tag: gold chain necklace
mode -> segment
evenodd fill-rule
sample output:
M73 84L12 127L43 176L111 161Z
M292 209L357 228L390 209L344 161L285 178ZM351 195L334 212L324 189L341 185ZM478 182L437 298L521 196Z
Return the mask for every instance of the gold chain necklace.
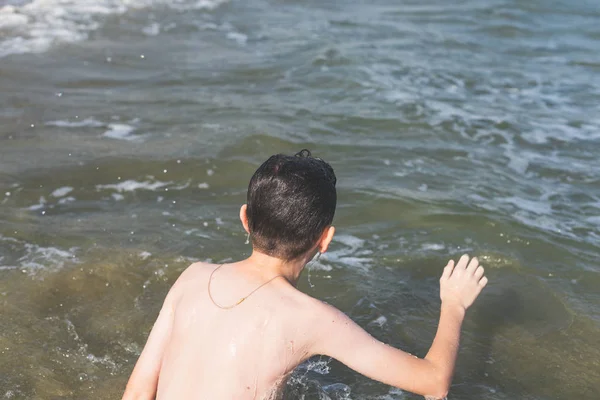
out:
M262 284L253 290L247 295L239 300L234 304L229 306L223 306L217 303L213 298L211 293L210 286L214 273L225 264L221 264L211 272L208 282L208 288L207 286L208 295L212 303L216 306L221 309L231 309L242 303L244 301L254 293L264 286L266 285L275 279L279 277L283 277L283 275L277 275Z

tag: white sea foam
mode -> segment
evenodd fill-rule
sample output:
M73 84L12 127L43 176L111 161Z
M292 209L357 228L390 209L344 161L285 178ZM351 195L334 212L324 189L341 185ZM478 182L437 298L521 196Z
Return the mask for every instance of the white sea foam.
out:
M70 192L74 190L74 188L73 187L65 186L66 187L62 187L58 188L51 193L52 196L58 198L63 197L70 193Z
M552 209L550 204L546 202L540 201L535 201L529 200L519 197L511 196L497 199L498 202L511 204L518 209L530 212L535 214L542 215L546 215L551 214Z
M194 228L189 230L184 231L184 234L209 239L211 239L211 236L201 232L199 229Z
M425 243L420 247L425 251L438 251L446 249L444 244L430 243Z
M0 57L12 54L36 53L45 51L55 44L80 42L86 40L91 32L98 30L106 17L113 15L121 15L133 10L148 9L166 6L180 11L198 9L213 9L226 2L225 0L78 0L35 0L21 5L7 5L0 8ZM152 27L148 32L155 33L157 28Z
M330 370L329 361L330 363L331 359L326 360L320 359L318 360L310 360L304 365L303 366L306 371L312 371L317 373L323 375L329 374Z
M7 269L16 268L21 269L25 272L32 273L41 269L57 269L61 268L68 262L76 263L79 262L75 253L78 248L71 248L66 250L50 246L47 247L29 243L13 238L0 235L0 242L9 243L12 250L5 254L6 258L13 261L8 261L11 265L0 265L0 269Z
M146 190L155 191L172 183L172 182L151 181L147 181L141 182L134 180L128 180L115 184L96 185L96 190L115 190L120 193L127 192L133 192L137 190Z
M404 399L404 392L400 389L392 387L390 389L388 394L375 397L372 399L383 400L393 400Z
M105 124L95 119L90 117L82 120L71 121L67 120L59 120L46 122L47 127L48 126L63 127L67 128L88 127L94 128L107 126Z
M586 220L590 223L599 227L600 227L600 216L594 216L586 218Z
M92 117L81 120L58 120L46 122L46 126L52 126L64 128L104 128L107 130L101 135L104 137L115 139L130 141L140 140L142 136L131 134L136 130L135 126L123 123L104 123ZM131 123L137 123L140 119L134 119Z
M248 39L247 35L240 33L231 31L226 34L227 38L232 40L236 42L240 45L245 45Z
M46 200L43 196L39 198L39 203L28 207L27 209L33 211L35 211L44 208L46 204Z
M142 31L147 35L150 36L155 36L159 34L161 29L161 27L159 23L154 22L142 29Z
M380 316L374 320L370 322L372 324L380 326L378 327L382 327L387 323L387 319L384 315Z
M135 136L131 135L135 130L136 128L130 125L117 123L112 123L108 125L108 129L102 136L114 139L118 139L122 140L131 141L139 140L141 136Z
M340 235L334 237L334 241L342 245L341 247L335 245L331 247L338 247L323 254L319 260L313 263L312 269L331 270L329 263L340 264L346 267L351 267L360 270L367 271L373 262L372 258L367 256L372 254L372 250L364 249L365 240L359 238L351 235Z
M58 204L62 204L60 205L71 203L77 200L75 199L77 198L70 196L69 197L65 197L60 199L58 202Z
M567 119L561 119L554 116L550 119L531 122L533 129L523 133L523 138L529 142L535 144L542 144L546 143L550 140L565 142L569 142L573 140L598 140L600 137L600 120L587 118L587 122L579 127L570 126ZM572 111L567 107L563 107L566 112Z
M334 237L334 241L341 243L349 247L353 251L354 251L364 246L365 242L364 240L350 235L338 235Z
M182 190L186 189L190 186L191 182L191 180L187 180L185 184L175 186L169 189L174 190Z
M77 260L74 254L75 248L64 250L54 247L45 247L29 243L25 243L26 254L19 259L21 267L31 270L34 270L46 268L62 268L67 261L73 262Z

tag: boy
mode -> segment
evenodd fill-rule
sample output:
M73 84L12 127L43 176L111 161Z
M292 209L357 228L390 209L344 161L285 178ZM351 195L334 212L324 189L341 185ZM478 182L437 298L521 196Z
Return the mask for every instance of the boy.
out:
M129 380L123 399L198 399L215 400L274 399L280 396L287 377L296 366L314 355L332 356L362 374L390 385L436 399L444 399L449 389L457 355L461 325L466 311L488 282L477 259L463 255L457 263L449 261L440 279L441 313L439 326L433 343L425 358L421 359L377 341L340 311L297 290L295 286L305 266L318 253L326 252L335 231L332 222L336 206L336 177L330 165L304 150L294 156L274 155L260 166L251 179L246 204L241 207L239 219L252 241L253 251L247 260L221 265L195 263L183 272L168 294L152 331Z

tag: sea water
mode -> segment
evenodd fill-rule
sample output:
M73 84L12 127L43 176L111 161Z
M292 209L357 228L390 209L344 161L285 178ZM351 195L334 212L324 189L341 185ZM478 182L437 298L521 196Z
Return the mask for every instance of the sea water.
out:
M0 397L16 399L118 399L169 287L187 265L196 260L223 262L247 256L250 249L237 215L251 174L270 154L308 149L331 163L338 177L337 234L329 251L313 263L309 284L304 274L298 287L346 312L377 339L424 357L435 333L439 309L438 278L447 260L465 253L478 256L491 282L465 320L459 360L449 399L597 400L600 396L600 7L597 1L376 1L100 0L0 0ZM419 397L372 381L323 356L300 366L289 379L287 397L310 399L415 399Z

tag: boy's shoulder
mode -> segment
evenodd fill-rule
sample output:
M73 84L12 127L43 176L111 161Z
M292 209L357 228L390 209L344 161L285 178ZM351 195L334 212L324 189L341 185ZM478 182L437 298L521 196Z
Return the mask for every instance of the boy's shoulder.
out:
M213 264L202 262L195 262L183 270L172 286L167 297L179 297L185 289L191 286L197 286L198 283L202 281L206 281L216 266Z
M333 316L342 312L325 302L315 298L301 291L294 287L290 286L283 297L280 297L281 305L285 307L291 307L295 309L294 315L297 317L304 315L305 319L318 321L325 317ZM206 262L195 262L187 267L181 274L170 291L176 292L180 292L191 286L196 293L198 288L198 283L202 283L207 282L212 272L220 265Z
M218 265L206 262L197 261L193 263L183 270L178 279L176 283L181 282L192 280L202 279L207 279L209 274L216 268L218 267Z
M309 324L309 326L315 327L322 323L323 320L336 315L341 312L333 306L323 301L313 297L293 287L292 298L295 311L294 314L294 318L299 319L302 317L303 322Z

